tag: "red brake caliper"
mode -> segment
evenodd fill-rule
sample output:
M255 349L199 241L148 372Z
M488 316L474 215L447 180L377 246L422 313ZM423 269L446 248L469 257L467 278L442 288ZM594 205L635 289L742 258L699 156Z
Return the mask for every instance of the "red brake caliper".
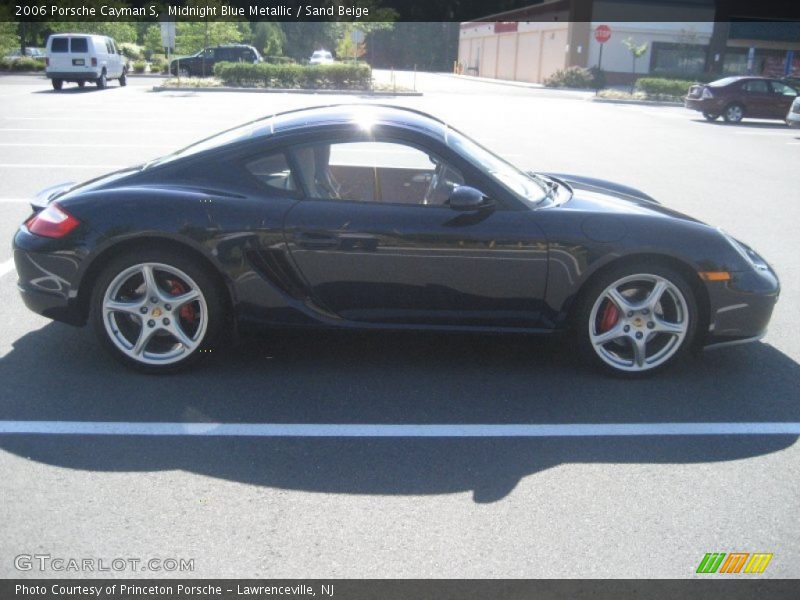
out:
M180 308L179 313L180 317L190 325L194 325L196 318L196 313L192 303L187 303ZM184 285L178 281L174 280L170 280L170 293L176 296L184 294L186 290Z
M611 301L607 301L601 316L600 327L600 334L609 330L616 324L619 317L619 310L616 305Z

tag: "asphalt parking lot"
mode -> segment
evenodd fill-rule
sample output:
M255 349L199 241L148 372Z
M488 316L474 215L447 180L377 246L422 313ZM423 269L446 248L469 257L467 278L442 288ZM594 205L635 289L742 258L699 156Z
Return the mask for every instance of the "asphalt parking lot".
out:
M143 574L206 577L691 577L706 552L769 552L775 555L762 577L800 577L800 456L796 432L800 426L800 246L800 131L776 122L752 121L736 126L708 122L684 108L595 103L588 94L475 82L444 75L418 74L417 86L425 95L395 99L277 94L152 92L153 79L131 78L127 88L52 90L45 78L0 76L0 241L0 422L0 499L0 577L59 576L65 573L16 570L14 556L32 554L112 560L117 557L194 558L193 572ZM64 181L85 179L157 156L238 123L290 108L343 101L397 103L438 115L523 167L549 172L585 174L637 186L669 206L721 227L758 249L780 274L783 289L768 336L761 343L709 352L654 379L622 382L580 368L565 341L464 335L296 333L250 338L191 373L150 378L126 371L103 353L90 332L51 322L26 310L18 296L10 249L12 234L29 213L27 200L39 189ZM221 424L447 426L431 437L384 427L388 435L194 436L69 434L70 422L113 422L145 428L154 423L191 423L195 432ZM564 425L544 437L508 437L484 426L501 425ZM8 422L53 422L62 434L12 434ZM700 423L701 435L651 435L646 427ZM760 423L783 424L795 433L774 434L758 427ZM635 436L613 434L617 425L643 425ZM718 424L742 427L738 434L710 435ZM457 427L467 425L476 436L460 438ZM135 576L143 573L124 571L99 575ZM577 426L598 425L577 436Z

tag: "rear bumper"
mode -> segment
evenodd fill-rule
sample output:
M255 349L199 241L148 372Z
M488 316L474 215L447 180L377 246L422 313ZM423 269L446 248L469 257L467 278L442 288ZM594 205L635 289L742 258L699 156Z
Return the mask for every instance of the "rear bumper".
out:
M48 79L59 79L65 81L94 81L100 76L100 72L88 71L47 71L45 74Z
M53 251L45 246L53 241L35 236L22 227L18 231L14 239L13 255L18 277L17 287L26 306L31 310L46 317L74 325L84 325L85 318L79 307L77 289L73 286L80 263L78 256L73 253Z
M786 123L793 127L800 127L800 113L796 112L790 112L786 115Z
M684 106L689 109L712 114L720 114L723 108L720 100L714 98L708 99L684 97Z

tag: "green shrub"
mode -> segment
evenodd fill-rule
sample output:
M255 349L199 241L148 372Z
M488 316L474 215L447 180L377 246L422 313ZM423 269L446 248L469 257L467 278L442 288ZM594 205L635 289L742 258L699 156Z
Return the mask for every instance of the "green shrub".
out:
M636 81L635 88L643 92L650 98L662 98L667 97L680 98L684 97L694 82L687 80L681 80L647 77L643 77Z
M162 55L152 55L150 60L151 68L151 72L157 72L161 71L164 64L166 64L166 60Z
M134 43L127 42L118 44L119 49L125 57L131 60L135 61L144 59L144 48Z
M670 71L666 71L657 68L653 70L652 75L658 78L675 80L690 81L697 83L706 83L713 81L722 77L723 76L718 74L698 73L685 73Z
M133 72L139 74L141 74L145 72L146 67L146 63L143 61L135 61L132 66Z
M45 62L28 57L22 57L14 60L10 62L10 68L14 71L43 71L45 68Z
M311 65L256 63L258 64L222 62L215 65L213 74L229 86L258 87L288 89L347 89L364 90L369 89L371 81L371 71L368 65L362 64L356 65L346 64Z
M9 70L11 66L11 61L4 58L0 58L0 70Z
M548 77L544 80L545 87L566 88L593 88L594 84L594 74L588 69L581 67L574 66L559 70Z
M294 64L297 62L293 58L286 56L264 56L264 61L271 64Z

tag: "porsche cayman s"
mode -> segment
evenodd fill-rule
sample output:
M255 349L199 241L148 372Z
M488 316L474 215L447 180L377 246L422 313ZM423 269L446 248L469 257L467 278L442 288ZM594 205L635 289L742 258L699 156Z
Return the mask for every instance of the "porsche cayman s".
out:
M161 158L78 185L65 185L43 191L32 202L34 213L18 230L13 241L19 289L28 308L53 319L80 326L91 322L103 346L125 364L149 372L171 371L191 364L240 325L542 333L569 332L586 361L618 375L653 373L697 348L756 340L764 334L780 290L775 272L753 249L718 229L667 208L644 193L619 184L579 176L523 172L442 121L415 110L365 104L314 107L275 115L234 128Z

